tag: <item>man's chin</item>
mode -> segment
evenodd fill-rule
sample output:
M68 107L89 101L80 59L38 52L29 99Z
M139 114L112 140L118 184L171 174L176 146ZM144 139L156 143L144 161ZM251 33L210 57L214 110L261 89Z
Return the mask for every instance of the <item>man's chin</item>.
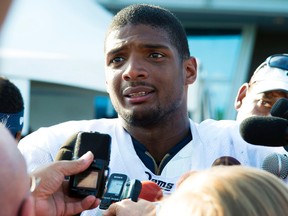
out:
M154 114L150 112L151 113L146 113L144 114L143 112L139 114L134 113L133 115L126 115L121 117L130 125L137 127L150 127L156 125L159 121L159 114Z

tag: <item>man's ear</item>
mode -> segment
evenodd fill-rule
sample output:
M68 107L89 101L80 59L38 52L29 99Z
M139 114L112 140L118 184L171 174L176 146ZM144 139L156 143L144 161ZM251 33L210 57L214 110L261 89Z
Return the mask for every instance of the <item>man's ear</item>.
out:
M242 101L246 96L249 86L249 84L248 83L244 83L239 89L237 95L237 97L235 99L234 106L237 111L241 106L242 104Z
M184 67L186 72L185 83L185 84L190 85L188 84L193 84L195 81L197 77L197 62L195 58L193 57L189 57L189 59L185 60L184 61Z
M20 216L35 216L35 208L34 199L31 193L28 197L26 197L22 204L20 211Z

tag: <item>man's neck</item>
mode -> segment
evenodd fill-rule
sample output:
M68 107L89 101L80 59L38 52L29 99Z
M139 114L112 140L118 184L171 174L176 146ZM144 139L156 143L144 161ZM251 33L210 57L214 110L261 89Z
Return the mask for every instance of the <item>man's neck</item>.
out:
M190 130L190 124L188 116L186 119L182 119L182 121L178 121L168 124L164 124L153 127L145 127L145 128L137 126L132 126L125 124L124 127L131 136L138 141L144 145L156 161L161 161L164 156L169 152L169 150L179 143L180 141L186 137Z

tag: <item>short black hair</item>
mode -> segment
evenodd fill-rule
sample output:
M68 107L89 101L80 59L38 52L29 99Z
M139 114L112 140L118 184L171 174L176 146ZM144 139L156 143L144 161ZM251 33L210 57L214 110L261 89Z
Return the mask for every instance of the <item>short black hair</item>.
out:
M187 37L185 30L178 18L171 12L166 9L162 8L158 6L145 4L133 4L121 10L115 15L109 28L107 33L106 38L111 31L118 29L125 26L129 24L135 25L142 24L162 29L168 33L168 36L172 45L174 45L178 52L181 59L187 59L190 57L190 53L188 44Z
M18 87L7 79L8 78L2 77L0 75L0 113L17 113L24 110L24 104L22 96Z

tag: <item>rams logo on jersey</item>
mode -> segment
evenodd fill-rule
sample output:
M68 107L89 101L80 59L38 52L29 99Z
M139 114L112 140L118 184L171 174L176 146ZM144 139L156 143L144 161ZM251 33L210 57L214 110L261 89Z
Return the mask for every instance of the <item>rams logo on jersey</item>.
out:
M171 191L172 187L173 189L174 183L171 183L163 181L158 179L154 179L152 178L152 174L146 171L144 172L147 174L148 178L148 180L152 181L159 185L159 188L160 186L163 190L167 191Z

